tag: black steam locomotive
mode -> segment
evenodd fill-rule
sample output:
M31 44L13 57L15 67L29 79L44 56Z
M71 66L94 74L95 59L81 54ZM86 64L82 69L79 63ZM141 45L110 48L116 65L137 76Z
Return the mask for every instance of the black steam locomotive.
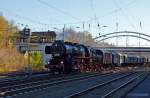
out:
M46 67L50 69L53 72L57 71L59 72L63 72L63 71L67 72L75 70L78 70L81 64L80 62L82 62L83 65L83 61L85 63L84 61L88 61L84 59L89 59L89 55L88 48L83 45L77 44L75 43L65 42L58 40L60 41L56 41L51 45L53 46L46 46L45 49L46 54L50 54L52 55L52 59L50 59L49 63Z
M51 54L52 56L52 57L49 61L49 62L45 67L49 69L53 72L64 72L81 71L79 72L86 71L101 71L102 68L118 66L138 65L144 65L142 64L146 63L146 58L142 56L136 56L111 52L105 50L105 51L98 48L90 47L85 46L80 44L68 42L64 42L59 40L57 40L50 46L46 46L45 49L45 53L47 54Z

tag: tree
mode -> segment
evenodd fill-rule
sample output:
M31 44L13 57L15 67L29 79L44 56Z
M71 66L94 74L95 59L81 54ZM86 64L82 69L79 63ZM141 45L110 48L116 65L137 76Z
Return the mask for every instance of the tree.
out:
M69 28L65 29L64 34L66 43L67 42L71 42L84 44L89 45L94 42L94 41L91 34L89 33L91 32L86 31L78 32L71 28L67 29Z
M13 25L13 23L12 22L8 22L3 16L0 16L0 72L9 71L14 71L22 69L26 66L23 65L26 65L26 60L24 59L24 55L20 54L13 45L12 43L13 43L14 36L17 30L17 27Z
M87 31L78 32L71 28L67 28L64 30L64 34L59 32L57 37L59 37L56 39L62 39L63 35L65 36L65 41L67 42L71 42L83 44L89 46L97 47L110 46L114 46L105 42L104 43L102 42L95 42L95 40L93 38L91 33Z
M66 43L67 42L76 42L77 41L76 38L77 32L71 28L70 29L66 28L68 29L65 29L64 34Z
M0 47L5 46L6 46L6 45L8 41L7 42L8 36L9 36L7 32L9 31L7 31L8 29L8 23L4 18L3 16L0 16Z

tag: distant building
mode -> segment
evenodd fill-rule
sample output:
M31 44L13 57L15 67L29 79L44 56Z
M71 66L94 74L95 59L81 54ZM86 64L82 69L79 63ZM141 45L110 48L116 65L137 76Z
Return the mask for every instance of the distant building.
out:
M30 32L30 29L25 29L27 28L23 29L24 30L20 31L18 35L15 39L15 43L29 43L27 42L32 43L51 43L56 40L56 33L53 31L48 31L50 30L46 31L42 31L34 32Z
M33 43L51 43L56 40L56 33L53 31L48 31L46 32L31 32L31 37L30 42Z
M48 31L50 30L46 31L42 31L30 32L30 29L25 28L25 30L24 28L21 32L20 30L17 36L15 36L14 40L14 44L19 51L23 53L24 53L29 50L27 49L30 48L30 51L43 51L43 49L45 45L49 45L56 40L56 33L53 31Z

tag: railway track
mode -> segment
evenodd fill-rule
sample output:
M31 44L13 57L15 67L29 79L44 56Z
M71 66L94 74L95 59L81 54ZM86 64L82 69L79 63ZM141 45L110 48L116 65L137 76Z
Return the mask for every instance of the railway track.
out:
M78 91L79 91L84 88L84 87L82 86L86 86L85 87L85 88L90 87L92 86L90 85L94 85L98 83L98 82L102 82L110 80L118 77L122 77L128 75L130 75L134 73L138 73L136 72L129 72L125 73L115 73L99 75L91 77L84 77L76 79L68 79L64 80L64 79L60 81L55 81L50 83L46 83L38 85L33 86L32 85L30 89L22 88L23 91L22 92L20 88L20 92L16 91L18 92L13 92L10 94L8 93L4 95L7 96L16 96L16 95L19 97L12 97L15 98L32 98L34 96L36 98L44 98L42 97L44 96L40 97L40 95L44 94L45 97L46 95L46 94L45 91L52 92L47 94L50 94L46 96L50 97L48 98L61 98L65 97L65 96L75 92ZM33 92L33 91L36 93L30 93L26 94L26 91ZM31 94L35 94L38 93L38 95L33 95ZM44 89L46 90L41 90ZM35 92L34 90L35 88ZM46 88L48 89L45 89ZM20 94L21 93L23 94ZM29 96L30 95L32 96Z
M49 74L51 73L46 72L48 73L43 73L45 72L41 73L37 74L39 73L33 73L33 74L29 76L28 74L23 74L14 76L10 76L6 78L1 78L0 81L0 87L5 85L6 84L11 84L12 82L12 85L17 82L23 81L22 82L26 80L35 79L44 78L52 76Z
M26 83L22 83L13 85L5 86L0 88L0 97L5 97L12 96L10 97L18 96L14 98L20 98L19 96L22 95L28 95L33 94L28 92L38 92L43 93L41 92L49 89L49 92L51 92L49 96L50 97L60 98L61 95L61 97L70 98L88 98L89 94L93 91L94 93L95 89L102 89L101 87L105 87L103 90L105 89L109 89L106 87L104 86L109 85L112 83L115 83L117 80L119 85L119 81L123 80L124 78L124 81L130 77L130 80L132 77L136 77L142 72L123 72L119 73L111 73L103 74L97 73L91 74L77 75L73 75L64 77L60 77L51 79L47 79L39 81L34 81ZM109 98L108 96L112 95L112 93L107 95L107 92L105 92L105 93L101 95L101 97L104 96L103 98ZM84 84L86 85L84 89L82 88L82 84ZM117 91L113 91L113 89L111 89L109 88L110 91L109 92L112 90L113 92L119 92ZM93 85L91 81L93 80L93 83L96 81L95 84L94 83ZM75 86L77 83L77 85L81 84L81 86ZM66 94L62 91L66 91L67 93ZM56 92L53 91L58 91L58 95ZM23 98L27 98L28 97L24 97L20 96ZM65 88L63 87L69 87L67 88L63 89ZM76 87L77 87L77 89L73 89ZM116 87L119 87L117 84ZM118 98L119 97L114 97L114 98ZM90 82L86 84L86 82ZM69 90L70 88L73 90ZM115 86L114 88L116 89ZM113 85L115 84L111 84ZM67 92L68 90L69 92ZM29 96L28 98L30 98ZM93 98L92 96L91 98ZM121 83L120 84L121 86ZM46 90L43 90L44 89ZM27 93L29 94L26 94Z
M142 73L138 75L137 76L130 79L122 84L116 88L112 90L108 93L102 96L102 98L113 98L111 97L116 98L120 98L125 96L125 93L126 95L128 91L129 93L130 89L132 89L137 85L143 81L147 76L145 73Z
M38 74L29 76L27 75L20 77L16 77L10 78L6 79L8 78L0 80L0 88L6 87L10 85L12 86L13 85L21 84L37 81L42 81L40 80L44 81L43 80L51 79L55 78L54 79L56 78L68 76L76 76L80 75L76 73L72 73L68 75L64 74L52 75L50 73L47 73L43 74ZM85 75L90 73L82 73L82 75Z
M30 73L20 72L14 72L10 73L6 73L4 74L0 73L0 83L8 81L18 80L17 79L19 80L20 79L22 79L28 76L29 74ZM32 73L31 77L35 77L40 75L40 76L44 75L42 76L48 75L51 73L47 71L42 71L44 72L32 72Z
M39 81L41 79L46 79L52 77L48 74L42 74L38 75L33 75L29 77L30 76L13 77L14 78L2 79L0 82L0 88L6 86L17 84L22 83L35 81Z
M15 84L19 82L30 81L30 79L33 80L34 79L35 81L35 78L37 82L39 78L43 78L41 79L45 78L56 77L54 76L59 77L61 77L65 74L51 75L51 73L47 72L42 72L44 73L40 72L35 72L37 73L34 73L29 77L27 73L23 73L17 74L9 75L5 77L0 78L0 88L2 84L2 86L5 86L5 84L10 84L11 85ZM72 73L71 75L78 74L76 73ZM106 73L110 72L110 70L108 71L106 71Z
M146 77L148 73L146 72L139 72L135 73L132 73L125 75L120 76L112 79L108 81L105 81L99 84L95 85L83 90L81 90L78 92L76 92L64 97L65 98L120 98L126 94L129 90L139 83Z
M82 79L85 79L98 76L103 75L103 76L112 74L110 73L105 74L95 73L85 73L83 74L79 74L81 75L77 74L68 76L69 75L65 76L64 76L56 78L57 77L53 78L47 78L43 80L33 81L28 81L26 84L24 80L20 81L13 81L17 83L18 84L12 84L9 80L9 82L5 84L10 84L6 86L1 86L0 91L0 97L11 96L16 95L20 93L29 92L31 91L40 89L45 88L49 86L56 85L62 83L68 82L75 81Z

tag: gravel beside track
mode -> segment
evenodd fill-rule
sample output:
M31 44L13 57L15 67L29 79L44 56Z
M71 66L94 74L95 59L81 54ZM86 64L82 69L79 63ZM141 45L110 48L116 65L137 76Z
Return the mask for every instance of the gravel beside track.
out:
M61 75L57 75L51 76L53 75L47 74L43 75L37 74L37 76L24 77L24 79L18 79L10 81L0 82L0 97L4 97L21 98L64 98L62 97L69 98L74 98L72 95L77 94L81 92L81 93L85 91L90 88L90 89L93 88L92 90L88 91L89 93L84 94L81 96L76 96L74 97L87 98L92 98L101 95L106 95L111 91L120 85L121 86L123 82L123 81L127 81L138 75L138 74L142 72L141 70L140 72L138 71L136 72L132 70L133 71L127 71L121 72L114 70L115 71L111 70L112 71L105 71L102 73L94 72L96 73L85 72L87 73L74 74L76 73L66 75L62 74ZM95 86L104 84L104 88L101 88L102 92L97 93L95 92L101 89L97 88L97 86L95 90ZM105 83L111 85L109 85L105 87ZM116 81L116 83L114 82L113 84L113 81ZM90 93L93 92L92 94ZM97 96L92 96L95 95ZM133 77L132 75L133 73ZM112 85L111 83L112 81Z
M98 76L85 79L81 79L77 81L66 82L55 85L52 85L48 87L44 88L38 88L40 89L42 90L35 91L34 92L32 91L29 92L33 92L34 93L30 93L26 94L26 92L23 94L17 95L13 95L13 98L62 98L71 94L75 93L93 86L99 84L99 83L103 83L104 81L108 81L115 78L131 74L131 72L129 73L115 73L104 75L102 75ZM44 90L41 89L46 89Z
M64 75L61 77L49 78L45 78L45 80L33 81L23 82L19 82L21 83L5 86L0 88L0 96L8 96L24 92L29 91L35 89L33 90L37 89L42 88L52 85L56 84L55 85L60 83L73 81L82 79L86 79L91 77L95 77L103 74L97 73L83 73L81 74L68 75Z
M112 97L111 94L112 96L114 91L115 93L115 91L120 89L118 88L123 86L124 83L124 85L133 79L141 75L143 75L143 73L135 73L130 75L126 76L128 77L119 78L121 79L116 79L116 80L109 83L107 82L105 82L100 85L96 87L96 86L92 89L85 92L80 93L82 94L78 94L75 96L76 95L65 97L68 98L121 98L119 97Z

